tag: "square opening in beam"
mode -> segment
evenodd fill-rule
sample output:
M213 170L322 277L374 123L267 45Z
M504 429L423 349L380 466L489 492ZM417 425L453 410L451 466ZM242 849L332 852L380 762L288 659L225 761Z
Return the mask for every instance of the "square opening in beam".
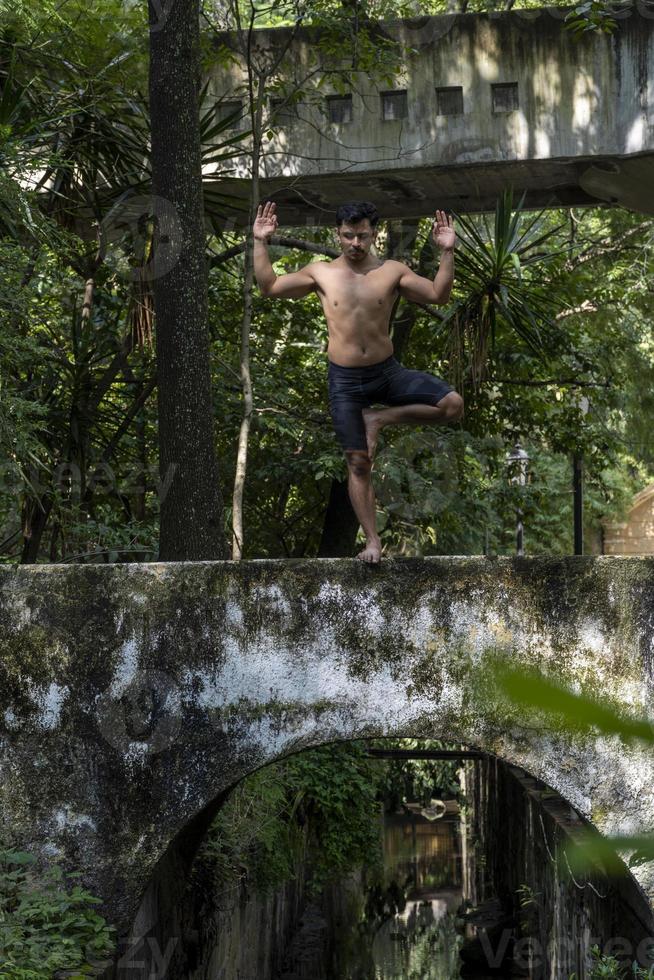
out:
M492 112L505 112L512 111L519 108L518 89L518 82L512 82L510 83L499 83L491 85L492 99Z
M229 120L228 129L237 130L241 128L243 121L243 104L241 100L226 100L218 103L216 107L216 122L221 123Z
M271 100L271 121L273 125L291 125L297 121L297 114L294 108L284 99L279 98Z
M454 115L463 114L463 91L462 87L456 86L449 86L447 87L439 87L436 89L437 107L437 115Z
M348 123L352 121L353 117L352 95L333 95L326 98L328 118L331 123Z
M394 90L380 93L381 98L382 120L387 121L391 121L403 119L408 116L408 102L406 90Z

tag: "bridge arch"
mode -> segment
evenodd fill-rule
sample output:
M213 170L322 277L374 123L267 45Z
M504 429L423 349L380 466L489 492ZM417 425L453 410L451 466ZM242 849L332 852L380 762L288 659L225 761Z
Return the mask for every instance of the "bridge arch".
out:
M393 736L434 737L479 748L527 771L555 790L602 833L637 832L654 826L654 760L651 753L606 736L583 740L510 708L478 684L479 668L499 653L518 665L533 667L645 715L651 712L654 644L653 559L604 557L522 559L450 558L394 559L372 569L352 560L212 562L110 566L26 566L0 569L1 665L0 811L16 842L28 849L56 855L83 872L85 884L103 898L108 916L121 928L128 927L155 867L172 843L183 854L223 793L251 771L286 753L337 739ZM638 868L639 882L651 900L654 890L652 868Z
M480 906L480 913L492 935L501 920L505 928L511 920L519 957L527 940L522 931L526 926L517 898L525 888L537 896L530 920L529 942L537 960L543 964L546 976L568 976L578 972L593 939L608 950L619 934L622 951L646 963L654 927L651 904L628 868L618 879L605 873L599 865L575 876L564 856L565 848L589 825L560 794L527 772L471 746L449 746L464 770L468 831L463 832L462 876L463 897ZM254 775L300 755L310 755L318 748L372 740L381 752L386 738L327 740L275 756L272 760L254 768L208 806L204 823L185 828L155 868L124 949L126 965L130 957L144 963L143 977L150 976L163 952L170 957L171 976L187 976L189 968L200 969L196 951L202 949L214 967L214 956L249 975L258 950L274 948L273 933L255 937L244 955L238 938L253 918L262 915L255 894L241 896L233 911L234 919L225 916L221 899L219 916L211 920L211 889L204 890L200 902L186 887L194 854L203 841L213 818L234 792ZM508 946L488 937L480 949L495 957ZM204 933L216 937L209 953ZM277 906L269 905L271 922L277 920ZM420 739L433 745L433 734ZM555 907L559 910L559 926L555 926Z

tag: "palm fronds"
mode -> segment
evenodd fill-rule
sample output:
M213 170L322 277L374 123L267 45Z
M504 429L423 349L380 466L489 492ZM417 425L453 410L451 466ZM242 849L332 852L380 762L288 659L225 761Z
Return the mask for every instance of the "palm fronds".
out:
M546 265L557 252L543 250L543 246L555 236L563 226L544 228L543 211L532 217L523 213L524 194L514 211L512 189L508 188L498 201L492 231L484 214L481 223L463 215L455 215L458 227L457 282L463 287L464 295L453 303L443 321L449 325L449 357L455 382L460 385L466 376L475 387L484 377L498 329L502 327L533 352L542 353L551 342L554 333L559 333L552 317L561 300L545 288L532 271L537 264Z

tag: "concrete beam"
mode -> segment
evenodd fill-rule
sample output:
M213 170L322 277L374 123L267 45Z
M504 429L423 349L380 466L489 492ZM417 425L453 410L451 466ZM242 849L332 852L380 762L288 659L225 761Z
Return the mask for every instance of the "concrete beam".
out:
M450 14L378 25L381 33L399 43L404 63L391 87L352 73L351 103L342 122L334 121L329 86L304 85L301 101L284 109L283 120L269 123L276 135L263 146L262 194L277 201L282 224L332 223L336 204L347 199L371 199L388 218L425 216L439 206L465 212L490 210L502 189L512 182L519 196L525 190L527 207L615 204L654 214L654 24L643 3L623 12L614 35L588 33L576 38L562 24L569 8L546 8L487 14ZM216 101L246 106L243 88L245 75L238 36L224 34L219 40L236 54L232 64L216 66L211 75L211 89ZM286 83L297 82L321 59L318 31L303 30L294 37L283 73ZM248 192L249 161L245 156L236 163L237 177L220 178L220 189L243 199ZM289 28L256 31L256 42L263 49L277 50L290 39ZM387 91L403 95L387 119ZM339 66L325 58L323 69Z

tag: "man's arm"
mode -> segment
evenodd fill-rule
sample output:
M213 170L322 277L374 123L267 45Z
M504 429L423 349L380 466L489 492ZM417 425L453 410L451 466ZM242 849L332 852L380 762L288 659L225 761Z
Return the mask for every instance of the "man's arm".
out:
M255 277L263 296L279 298L299 298L307 295L315 289L315 282L309 265L296 272L281 276L275 275L268 253L268 240L274 233L278 224L275 212L276 205L270 202L258 208L253 228L254 244L253 257Z
M454 277L454 250L456 239L452 218L441 211L437 211L432 233L434 242L440 249L440 260L439 267L433 282L426 278L418 275L406 267L399 281L398 286L401 295L413 302L439 304L446 304L449 300Z
M269 260L267 240L255 239L254 246L254 270L258 285L263 296L277 298L300 298L307 295L315 289L315 281L310 271L311 265L306 266L298 271L280 276L276 275Z

